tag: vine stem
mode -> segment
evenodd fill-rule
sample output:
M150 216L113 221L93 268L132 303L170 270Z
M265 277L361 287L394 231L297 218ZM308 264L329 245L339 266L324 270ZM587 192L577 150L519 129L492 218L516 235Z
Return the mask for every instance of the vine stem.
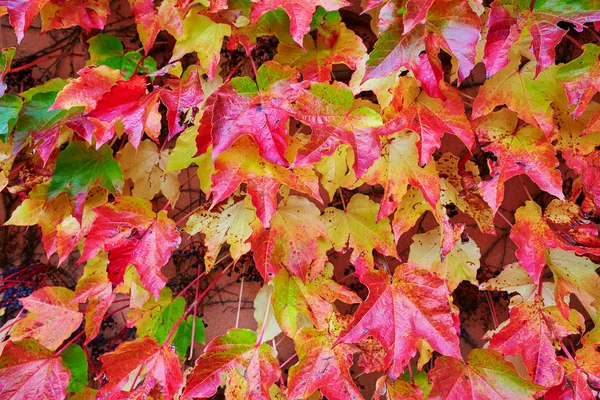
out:
M21 71L35 66L42 62L47 61L51 59L65 57L83 57L83 54L75 53L61 53L59 54L52 54L43 56L31 62L15 68L10 69L7 73L9 74Z
M235 328L237 329L239 326L240 313L241 309L241 304L243 291L244 281L244 277L242 277L241 280L239 295L238 300L237 311Z
M297 357L297 353L295 353L291 356L281 364L280 365L280 369L282 369L284 367L296 357Z
M189 358L187 359L191 360L193 356L194 345L194 341L196 326L196 316L192 320L192 330L190 342L190 351ZM199 278L205 274L205 270L201 273L200 274L200 269L198 267L197 274L196 283L195 294L195 298L197 298L199 293ZM194 310L193 311L195 316L197 315L197 302L194 306Z
M571 361L577 366L577 363L569 351L564 344L563 341L560 341L560 344L561 348L565 354L569 359Z
M565 34L565 38L566 38L574 44L581 49L583 48L583 47L582 43L581 43L570 35L569 34Z
M175 222L176 226L177 226L186 219L196 212L200 210L207 205L205 204L207 203L203 204L202 204L191 211Z
M342 204L344 212L345 210L346 212L346 206L343 194L341 187L339 187L338 190Z
M491 294L487 291L485 291L485 296L489 306L493 321L495 330L497 328L499 324L497 315Z
M85 330L83 330L80 332L68 342L61 347L54 355L54 357L58 357L64 350L85 334Z

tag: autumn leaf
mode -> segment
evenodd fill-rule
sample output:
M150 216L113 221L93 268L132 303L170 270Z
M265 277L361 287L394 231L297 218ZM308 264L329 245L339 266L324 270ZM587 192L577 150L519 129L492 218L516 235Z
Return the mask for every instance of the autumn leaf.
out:
M8 12L10 23L14 28L18 43L20 43L24 36L24 33L29 27L43 6L50 2L50 0L0 0L0 7L6 7L6 11Z
M68 385L70 376L69 370L63 366L60 358L53 356L53 352L45 348L32 339L27 339L17 342L9 341L3 349L0 359L0 390L4 399L26 399L39 397L41 392L47 400L61 400L67 397L66 389Z
M322 160L315 164L315 170L321 174L320 182L332 200L339 188L352 188L357 181L352 166L354 162L354 155L349 145L338 146L334 154L330 156L325 156Z
M565 399L572 398L576 399L591 400L596 397L597 389L596 391L597 384L600 380L600 362L597 345L586 345L578 350L573 360L561 357L558 358L565 370L565 377L564 381L550 389L546 394L547 398Z
M98 29L102 30L106 24L108 15L110 14L110 5L109 0L85 0L81 1L75 0L66 0L64 1L52 1L46 4L41 8L40 13L42 24L42 34L52 29L64 29L74 26L78 26L89 32L94 29Z
M557 70L556 75L557 80L562 84L568 97L569 105L576 105L572 116L577 117L585 111L593 96L597 93L600 88L600 80L598 59L600 55L600 47L592 44L586 44L583 48L584 52L581 56L562 66ZM598 13L598 18L600 21L600 13Z
M397 258L396 249L388 218L383 218L377 221L377 204L364 195L360 194L355 194L343 210L332 207L326 208L321 218L325 221L328 234L336 251L342 252L352 249L351 262L354 263L358 260L362 260L368 269L372 268L374 264L373 251L377 250L381 254Z
M131 263L139 273L143 285L157 298L161 289L166 285L166 279L159 270L169 261L171 251L179 246L181 239L175 227L174 222L167 217L165 210L154 214L150 203L146 200L130 197L122 197L113 204L109 204L93 209L97 216L85 241L83 251L79 262L86 261L96 256L101 249L109 253L109 279L116 284L122 282L126 267Z
M433 387L429 399L445 399L456 398L529 400L538 396L543 392L544 387L530 382L522 378L511 363L507 362L498 351L479 349L473 349L470 353L466 363L451 357L442 356L436 360L435 366L428 374L433 382Z
M319 241L328 241L327 228L320 218L321 211L311 202L305 198L296 196L290 196L286 199L281 201L277 210L270 221L270 229L266 230L261 224L255 224L251 237L249 238L256 266L266 283L278 272L281 266L286 267L293 274L305 280L309 269L314 260L320 260L323 265L327 259L326 254L320 251Z
M23 102L17 95L5 94L0 99L0 141L6 143L9 135L12 131L17 121Z
M10 69L10 66L16 50L13 46L8 48L0 48L0 97L2 97L7 89L7 85L4 81L7 73ZM2 13L0 9L0 14Z
M175 349L168 345L160 345L153 337L144 337L131 342L123 342L112 352L103 354L100 358L102 365L102 370L108 381L99 391L98 396L103 398L109 396L113 398L127 396L146 396L155 386L160 385L161 391L165 399L173 399L183 385L183 378ZM136 387L135 382L142 382L140 386ZM128 382L130 378L134 380L130 383ZM141 374L142 370L146 374Z
M130 0L131 8L137 24L137 30L145 51L146 55L154 45L156 37L161 30L165 30L176 38L180 37L183 33L182 21L186 10L182 7L178 7L180 1L176 0L166 0L161 2L157 10L154 5L154 1L150 0Z
M197 359L194 369L188 378L182 397L184 398L209 397L215 394L221 382L221 374L225 372L230 374L238 368L243 368L248 382L248 388L243 398L251 399L268 398L269 388L280 376L279 365L271 347L266 344L257 344L257 338L255 333L246 329L230 329L225 335L216 337L206 347L202 356Z
M361 282L369 288L369 296L358 308L350 325L337 341L339 343L355 343L369 336L376 338L386 349L386 364L389 365L388 376L392 379L397 379L407 363L416 353L416 343L421 338L425 339L434 349L442 354L461 359L458 336L459 328L458 313L447 299L450 293L444 281L433 273L420 269L414 264L404 264L397 267L391 280L386 271L367 271L361 277Z
M55 286L49 286L37 290L27 297L21 300L23 306L28 312L23 319L19 320L10 330L11 340L18 340L30 337L34 338L43 346L51 350L56 350L81 324L83 316L79 311L77 303L73 303L74 292L66 288Z
M128 80L137 72L144 74L153 73L157 71L156 61L151 56L142 57L141 53L137 51L131 51L126 53L122 42L115 36L105 33L99 33L88 40L89 47L88 49L90 58L85 65L95 65L100 66L104 65L112 69L121 70L124 79Z
M375 392L372 400L380 400L384 399L393 400L399 400L403 399L410 400L421 400L425 397L421 389L417 385L406 382L401 379L397 379L392 383L387 377L383 376L377 380Z

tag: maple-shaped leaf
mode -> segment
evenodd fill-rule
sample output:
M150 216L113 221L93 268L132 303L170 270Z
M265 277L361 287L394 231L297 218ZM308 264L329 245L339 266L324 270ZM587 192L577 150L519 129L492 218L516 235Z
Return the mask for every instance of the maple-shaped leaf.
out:
M11 329L10 333L12 341L32 337L45 347L51 350L56 350L81 324L83 316L78 309L78 305L73 303L74 292L66 288L57 287L45 287L34 292L28 297L21 299L23 306L28 312L23 319L19 320Z
M183 131L185 126L181 121L185 110L199 105L205 97L202 88L201 76L196 66L190 66L179 79L170 79L165 83L166 88L160 92L160 99L167 108L167 117L169 132L167 139L170 140L177 134Z
M136 21L138 34L147 55L154 45L156 37L161 30L165 30L170 33L173 37L178 38L183 34L183 26L182 21L186 11L187 2L179 0L163 0L157 10L153 0L130 0L131 8Z
M442 231L440 227L433 229L426 233L413 235L413 242L410 247L410 251L408 261L417 264L426 269L435 273L446 280L450 291L454 291L462 281L468 281L477 286L477 271L479 268L480 252L478 247L474 240L470 239L466 241L458 242L447 255L443 259L441 253Z
M103 65L101 66L88 66L77 72L80 77L72 80L59 92L54 103L48 110L67 110L73 107L85 107L84 111L88 112L93 110L102 96L112 88L122 77L121 72Z
M107 18L110 13L110 5L109 0L64 0L60 1L53 0L42 7L40 11L40 15L42 23L42 28L41 33L43 34L52 29L63 29L75 26L81 27L89 32L94 29L98 29L102 30L106 24Z
M112 285L108 278L107 270L108 260L106 253L101 253L94 258L88 261L83 271L83 276L78 280L73 301L80 303L87 302L85 313L85 330L86 334L85 345L86 345L97 336L100 330L104 315L115 299L113 292Z
M256 267L267 283L278 272L281 266L286 267L290 272L304 280L313 261L317 258L326 261L326 257L324 253L319 254L319 241L328 240L326 224L319 218L321 213L317 206L304 197L290 196L281 201L270 222L270 230L265 229L261 224L255 224L252 235L249 240L252 249Z
M178 358L174 348L168 345L159 345L155 338L147 336L130 342L123 342L112 352L103 354L99 358L102 363L102 371L109 382L102 386L98 394L98 398L121 398L126 397L137 398L145 398L152 389L159 385L161 393L165 399L173 399L183 385L183 379ZM130 379L134 380L133 387L125 392L124 387ZM143 380L142 384L136 388L135 383ZM145 371L145 376L141 376L141 371Z
M304 282L299 277L292 275L282 268L269 283L273 288L272 300L274 316L282 330L290 337L295 337L301 327L311 325L319 329L326 328L330 316L334 309L333 304L337 299L347 304L360 303L361 299L351 290L333 281L333 264L327 263L321 273L309 281Z
M250 137L245 136L237 140L228 150L223 153L214 161L215 171L211 178L212 184L211 190L213 198L213 206L230 196L243 182L247 184L247 192L250 196L258 217L266 228L269 223L276 210L277 200L277 191L282 183L294 190L304 193L321 202L318 178L311 167L302 167L291 169L267 162L260 156L258 147Z
M352 188L357 181L352 166L354 162L354 155L349 145L341 145L336 150L334 154L330 156L326 156L319 162L315 164L315 168L321 175L320 183L328 193L330 199L332 199L339 188Z
M597 264L593 263L589 258L576 256L573 252L568 252L561 249L549 249L547 255L547 263L554 276L554 280L556 283L556 292L555 296L558 308L560 309L564 316L568 316L570 310L564 299L570 293L575 294L580 302L591 317L593 321L597 321L598 315L596 305L600 296L600 278L596 272Z
M273 354L273 350L269 345L257 343L256 333L247 329L230 329L225 335L216 337L206 347L203 354L196 361L194 369L188 378L182 397L184 398L209 397L215 394L221 382L221 375L226 372L229 374L239 368L245 369L245 376L248 382L248 386L243 398L254 399L270 398L268 394L270 386L280 378L281 374L277 360Z
M284 156L287 148L288 124L291 114L289 110L289 96L294 89L285 89L297 81L297 71L291 68L282 66L274 62L265 63L258 71L257 84L248 77L238 77L223 85L206 101L210 104L209 112L205 114L210 120L203 118L200 130L209 130L213 145L212 156L214 160L242 136L247 135L251 136L258 145L261 156L266 160L287 167L288 163ZM200 134L197 140L199 152L203 153L210 143L201 141L206 140L204 135Z
M2 97L7 89L7 85L4 81L6 75L10 69L13 58L16 51L16 47L12 47L8 48L0 48L0 97Z
M59 155L56 161L55 168L48 191L48 197L51 199L63 192L67 193L70 199L74 200L76 218L81 218L83 211L81 206L91 188L97 185L105 188L112 193L119 193L123 185L123 174L118 164L113 158L112 149L107 145L100 147L98 152L83 142L72 141Z
M317 31L316 41L309 35L305 35L302 48L295 43L290 44L280 43L277 48L277 53L274 60L283 64L296 67L302 74L304 80L325 82L331 79L333 64L345 64L351 69L355 70L360 59L366 54L367 50L361 38L358 36L343 23L338 11L326 13L323 8L318 8L313 18L313 25Z
M559 164L554 147L541 131L530 125L520 126L517 115L505 108L497 112L492 113L482 118L477 122L476 131L480 142L484 145L483 149L496 155L497 161L489 162L492 179L481 182L480 186L484 200L489 204L495 214L504 200L504 183L509 179L517 175L526 174L543 190L559 198L564 199L562 191L562 177L560 172L557 168Z
M96 146L100 146L110 140L115 134L115 125L119 121L123 124L123 128L129 136L129 142L137 149L144 132L156 141L160 132L160 115L158 111L158 90L147 94L146 85L146 78L137 75L126 81L120 81L101 97L92 111L87 114L93 125L90 129L86 127L86 131L91 129L96 140ZM76 131L81 134L80 130L70 127ZM88 137L92 136L87 132Z
M550 67L535 77L536 62L529 62L520 68L520 58L513 55L509 64L491 78L486 80L484 84L480 89L473 105L472 119L475 119L490 113L498 106L505 104L511 110L517 113L518 117L528 123L537 127L549 138L555 128L551 103L563 104L565 96L564 90L556 80L557 65Z
M251 18L252 22L256 22L260 17L270 11L280 8L284 10L288 14L290 21L290 32L293 40L301 46L303 45L303 38L310 30L310 25L317 6L321 6L327 11L335 11L343 7L352 5L345 0L309 0L306 2L299 2L296 0L260 0L253 3Z
M0 141L6 143L9 135L12 131L16 123L23 104L22 99L16 95L6 94L0 97Z
M422 168L418 163L418 154L416 150L417 134L410 132L405 132L386 139L380 156L364 175L361 179L372 185L381 185L385 190L377 216L378 220L393 213L401 203L403 197L406 193L409 184L420 189L422 193L433 209L437 208L440 192L440 179L436 170L435 163L431 162Z
M182 23L183 33L177 39L170 62L171 63L182 58L186 53L197 52L200 65L205 69L210 80L213 80L220 58L220 52L224 36L231 36L231 25L225 24L215 22L205 15L199 13L197 8L189 11Z
M434 384L428 399L455 399L464 398L498 400L527 400L536 398L544 391L544 387L525 380L518 373L513 365L505 360L498 351L479 349L473 349L470 353L466 363L451 357L442 356L436 360L435 366L428 374Z
M458 60L458 85L470 74L475 62L476 47L480 37L481 19L466 0L451 0L453 1L436 2L429 8L425 22L409 30L404 25L401 15L403 11L401 3L389 2L380 13L380 20L387 18L382 30L368 61L364 80L383 77L398 71L402 67L411 70L425 91L432 97L445 97L439 87L439 81L444 77L438 54L441 48Z
M112 69L120 70L123 76L126 80L131 78L136 71L142 74L149 74L157 71L156 61L152 57L148 56L143 58L141 53L137 51L125 52L123 44L116 36L104 33L99 33L88 40L89 47L88 50L90 59L86 63L86 65L107 66Z
M597 345L591 345L587 344L578 350L574 358L568 359L569 358L558 357L559 361L565 370L565 380L560 384L552 388L546 393L545 397L550 399L565 400L573 399L576 400L594 400L597 395L597 386L600 381L600 359Z
M204 245L206 246L206 252L204 256L204 262L206 270L210 271L214 266L223 244L227 243L229 246L229 251L233 260L237 262L240 257L251 249L250 244L246 242L253 232L252 227L252 223L256 218L255 208L251 205L249 196L245 196L242 200L235 201L233 197L229 197L226 203L219 204L210 211L206 210L202 210L194 214L188 219L185 230L188 234L193 235L200 233L205 235Z
M343 329L346 321L340 316L334 316L325 329L318 329L310 327L304 327L296 334L294 341L299 360L297 364L290 368L288 380L288 399L306 399L317 390L324 396L332 400L362 400L363 396L354 381L349 369L353 363L353 353L357 352L354 346L344 343L336 344L336 340L341 329Z
M214 166L212 160L211 147L205 153L195 156L197 152L196 142L197 128L194 124L179 135L175 146L170 153L166 167L166 172L179 171L189 168L194 163L199 166L197 173L199 180L199 187L206 196L210 196L210 178L214 171Z
M528 379L537 384L547 387L554 386L562 381L564 371L556 358L553 341L560 340L568 335L580 333L583 328L583 318L580 314L573 318L573 321L565 319L555 307L543 308L542 301L539 297L533 301L517 305L510 310L510 318L506 324L501 325L500 329L494 333L490 341L489 349L498 350L505 355L520 355L528 372Z
M547 249L560 248L567 251L573 251L580 255L588 253L596 255L600 255L600 246L597 238L592 237L593 242L589 247L582 243L576 243L577 236L570 235L569 232L561 232L554 224L554 228L549 225L553 220L562 218L566 219L566 225L570 227L574 222L577 229L573 230L576 235L584 233L585 225L577 222L573 215L559 213L564 211L557 207L553 207L555 214L549 216L543 215L540 206L531 201L527 201L524 206L520 207L515 213L515 223L510 232L510 237L518 248L516 255L522 265L536 283L540 281L541 273L547 261L546 256ZM563 203L555 199L557 203Z
M473 130L470 123L465 114L463 102L458 93L449 89L444 92L446 96L445 100L430 97L425 93L421 91L416 79L408 77L401 77L390 90L393 98L389 106L384 109L384 120L388 123L400 123L402 128L409 129L419 134L419 140L417 144L419 151L419 165L425 165L430 162L433 154L440 147L442 136L447 132L457 136L470 151L474 147L475 141Z
M577 117L585 111L593 96L597 93L600 88L600 65L598 61L600 54L600 47L593 44L585 44L583 47L584 53L579 57L566 64L560 66L556 73L556 77L565 89L568 99L569 105L576 105L572 116ZM600 20L600 11L598 15Z
M350 144L354 153L354 171L357 177L361 177L380 155L381 146L380 139L380 130L383 125L380 114L371 108L367 107L361 107L361 102L354 103L354 96L351 90L343 83L336 81L332 83L313 83L309 90L303 92L295 102L295 118L311 127L312 131L309 142L299 151L293 166L304 166L313 164L321 160L325 156L331 156L341 144Z
M68 385L70 376L69 370L62 364L62 360L58 357L54 357L53 352L45 348L31 338L16 342L8 341L2 351L0 359L0 391L3 399L32 399L39 398L42 394L44 399L51 400L61 400L67 397L66 389Z
M117 159L123 171L124 178L131 181L133 185L131 192L132 196L150 200L152 200L159 191L174 205L178 200L180 193L180 184L177 171L166 172L166 166L170 151L167 149L160 151L157 145L152 140L144 139L136 150L129 141L122 150L117 154Z
M358 260L362 261L369 270L374 264L373 253L375 249L381 254L397 258L396 247L388 218L384 217L377 222L377 211L378 205L365 195L358 193L353 196L343 210L332 207L326 208L321 218L325 221L328 234L335 250L340 252L352 249L351 260L353 264Z
M354 314L354 319L338 342L355 343L369 336L376 338L386 349L386 363L389 367L388 376L392 379L397 379L408 362L415 354L417 349L416 344L419 339L426 339L433 349L445 355L461 359L458 335L460 331L458 313L449 302L450 293L443 279L428 271L419 268L414 264L403 264L397 267L392 278L384 271L367 271L361 277L361 282L369 288L369 295Z
M387 377L383 376L377 380L375 392L373 396L373 400L380 400L384 399L391 400L421 400L428 397L424 396L423 392L416 384L412 384L401 379L397 379L392 383Z
M401 236L412 228L425 212L429 211L434 212L431 206L425 199L421 191L414 187L409 187L394 215L392 222L392 228L395 241L398 242Z
M9 22L14 28L18 43L20 43L24 36L24 33L28 28L43 6L50 2L52 0L0 0L0 9L5 7L9 17Z
M173 221L168 218L165 211L154 213L150 202L146 200L132 197L121 197L113 204L104 205L93 209L97 216L85 241L83 251L79 262L86 261L96 256L102 248L109 253L109 279L116 284L122 282L126 267L130 264L134 266L139 274L143 285L157 298L161 289L166 285L166 279L159 270L168 262L172 251L179 246L181 239Z
M568 31L558 26L559 22L566 22L574 25L575 29L581 32L584 28L584 24L600 20L599 4L596 0L580 2L567 2L556 0L530 3L525 0L495 0L492 4L487 22L488 28L483 60L486 67L486 73L489 78L509 63L508 59L509 53L514 44L521 39L531 37L530 50L537 60L536 75L555 63L555 48Z

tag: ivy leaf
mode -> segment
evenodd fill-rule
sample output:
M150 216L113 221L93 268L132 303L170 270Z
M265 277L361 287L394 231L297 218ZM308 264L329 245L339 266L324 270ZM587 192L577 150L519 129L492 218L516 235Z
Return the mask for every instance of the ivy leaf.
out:
M307 2L301 3L294 0L262 0L254 2L251 15L251 19L254 24L257 20L262 16L268 12L280 8L284 10L288 14L290 21L290 32L294 41L302 47L304 35L310 31L310 25L317 6L321 6L327 11L335 11L343 7L348 6L352 4L344 0L310 0Z
M544 391L544 387L530 382L522 378L511 363L507 362L498 351L479 349L473 349L469 354L467 364L461 361L451 357L442 356L436 360L435 366L428 374L433 382L433 387L429 399L467 398L528 400L539 396Z
M451 133L459 138L470 151L475 146L475 139L472 127L465 114L464 107L459 94L451 90L445 90L446 100L430 97L425 93L421 93L420 89L416 80L408 77L402 77L390 90L393 98L389 106L384 109L384 119L390 123L400 123L402 127L412 130L420 136L417 145L419 152L419 165L426 165L431 161L433 153L441 146L441 139L445 132Z
M557 66L550 67L535 77L536 64L530 61L520 69L519 64L519 58L513 55L509 64L491 78L485 81L473 103L473 110L471 118L475 119L490 113L498 106L505 104L511 111L516 112L519 118L540 129L549 139L555 128L551 103L564 104L564 89L558 83L555 78Z
M392 226L395 242L398 242L403 234L409 231L417 222L424 212L430 211L433 212L431 206L425 199L421 191L414 187L409 187L394 215Z
M460 331L458 313L449 302L450 293L444 281L431 272L420 269L414 264L404 264L397 267L391 281L386 271L367 271L361 277L361 282L369 288L369 296L358 308L350 325L337 341L339 343L356 343L372 335L387 350L385 362L389 366L388 375L391 379L397 379L408 362L415 354L417 349L416 344L419 339L426 339L433 349L445 355L461 359L458 334Z
M150 0L130 0L132 11L136 21L138 34L147 55L154 45L156 37L161 30L165 30L174 37L177 38L183 34L183 28L182 21L186 11L185 7L178 6L178 0L166 0L160 3L158 10L154 7L154 1Z
M194 214L188 219L185 230L188 234L193 235L202 232L205 236L204 244L206 247L206 252L204 256L204 262L206 270L210 271L214 266L223 244L227 243L229 246L229 251L233 260L237 262L242 255L247 253L251 249L250 245L247 241L253 232L252 228L252 224L256 217L256 213L250 202L250 198L246 196L241 200L236 202L233 197L229 198L226 203L222 203L216 206L212 211L202 210Z
M600 89L600 65L598 61L600 54L600 47L593 44L585 44L583 47L584 53L579 57L566 64L559 67L556 74L557 79L565 89L568 98L569 104L576 106L573 112L574 117L580 116L587 107L593 97ZM600 19L600 13L598 13L598 19Z
M118 38L109 34L101 33L88 40L89 46L90 59L87 61L87 65L105 65L112 69L120 70L126 80L130 79L136 70L140 73L146 74L156 72L156 62L153 58L148 56L143 59L141 53L134 51L125 53L123 45Z
M327 263L322 272L311 280L304 282L298 277L290 274L282 267L269 283L273 287L272 302L274 315L283 332L291 338L295 338L299 330L305 326L313 326L319 329L324 329L327 325L330 316L334 309L333 302L339 300L347 304L361 303L361 299L351 290L333 281L333 264Z
M528 372L528 379L539 385L550 387L560 383L563 377L563 368L557 361L553 344L553 340L559 340L570 334L578 334L583 328L583 317L579 314L572 321L564 319L555 307L543 308L541 299L537 297L535 301L517 305L510 310L510 319L492 336L489 346L490 350L498 350L505 355L521 355L524 364Z
M186 16L183 22L183 34L179 36L173 49L173 54L169 62L170 63L180 59L186 54L196 51L200 64L207 72L208 77L212 81L215 75L217 66L220 59L220 52L224 36L231 36L231 29L230 25L213 22L210 18L197 12L197 9L192 9Z
M330 199L332 199L339 188L352 188L357 181L352 166L354 162L354 155L349 145L338 146L334 154L330 156L326 156L319 162L315 164L315 168L321 175L320 183L328 193Z
M12 131L17 121L23 102L17 95L6 94L0 97L0 141L6 143L9 135Z
M212 202L213 206L230 196L239 186L243 182L247 184L247 192L251 198L252 204L256 209L257 216L266 228L269 223L276 210L277 198L277 191L282 183L294 190L304 193L321 202L318 179L312 168L300 168L288 169L278 165L266 162L259 154L259 149L252 139L246 136L239 139L226 151L219 156L214 162L216 172L211 177L211 190L213 197Z
M304 36L302 47L294 44L279 43L274 60L282 64L296 67L302 75L304 80L325 82L330 80L334 64L345 64L351 69L355 70L360 59L366 54L367 50L360 37L358 36L343 23L339 12L326 13L322 8L318 8L313 18L313 25L317 25L317 36L315 41L309 34Z
M544 134L533 126L519 126L517 115L507 109L502 109L479 120L476 129L477 136L484 146L484 150L492 152L496 155L498 161L490 162L492 179L481 182L480 187L485 200L496 214L504 198L504 183L515 175L526 174L543 190L559 198L564 199L562 191L562 177L560 172L557 168L559 163L556 157L554 148Z
M14 28L15 33L17 37L17 42L20 43L24 36L24 33L28 28L44 5L50 2L50 0L0 0L0 7L5 7L9 17L9 22Z
M11 328L10 335L12 340L18 340L29 337L36 339L41 345L51 350L56 350L81 324L83 317L78 310L78 305L73 303L74 293L69 289L57 286L53 287L48 286L37 290L27 297L20 300L28 313Z
M131 342L123 342L112 352L103 355L99 357L102 363L102 371L106 376L108 382L102 386L98 394L99 397L141 396L146 397L155 386L160 385L161 391L165 399L173 399L183 385L183 378L177 356L174 349L168 345L159 345L156 339L147 336ZM129 379L135 377L141 381L140 373L143 369L146 373L142 384L136 388L126 388Z
M181 322L173 339L173 345L175 346L177 353L180 357L185 357L186 354L191 344L192 335L192 331L194 331L194 342L205 344L205 332L204 323L200 317L189 315L186 320ZM193 329L193 320L195 317L195 329Z
M13 47L8 48L0 48L0 97L4 96L7 86L4 81L6 75L10 69L10 68L16 49L17 48Z
M484 63L486 67L487 76L491 77L508 64L508 57L510 50L516 42L523 38L531 37L531 43L530 50L537 60L536 76L553 64L555 60L555 46L560 43L567 31L558 26L558 22L567 22L574 25L575 29L580 32L584 29L584 24L600 20L600 14L595 1L589 2L564 2L555 0L532 3L526 1L504 0L495 0L492 5L488 19L488 30L484 52Z
M369 269L374 266L373 251L376 250L381 254L397 258L396 248L388 219L384 218L376 221L377 209L377 204L362 194L356 194L351 198L344 211L333 207L326 208L321 218L325 221L328 234L335 250L340 252L352 249L350 261L355 264L358 259Z
M337 81L333 83L312 83L310 90L304 92L295 102L295 118L311 127L312 131L309 142L304 148L300 150L294 162L294 166L307 166L320 161L323 157L332 155L340 144L348 144L353 148L355 162L353 166L355 174L360 178L379 156L381 148L379 128L383 126L380 114L368 107L354 107L354 96L349 88L341 82Z
M71 344L60 353L63 365L68 368L71 374L67 391L72 393L81 392L88 385L88 362L84 350L78 344Z
M358 400L363 398L348 369L352 366L353 354L356 350L351 346L344 343L336 345L335 340L341 327L335 327L321 330L309 327L304 327L297 334L294 339L299 360L298 364L291 367L288 379L288 399L305 399L318 389L322 395L331 400Z
M380 400L384 399L393 400L400 400L404 399L409 400L421 400L426 398L421 390L417 385L406 382L401 379L397 379L392 383L387 377L383 376L377 380L375 392L372 400Z
M67 0L63 1L52 1L46 4L41 8L40 13L42 24L42 28L41 33L43 34L52 29L63 29L75 26L81 27L89 32L94 29L98 29L102 30L106 24L107 18L110 13L110 7L109 0Z
M261 224L257 223L249 240L252 250L256 266L266 283L278 272L282 265L295 275L299 277L304 281L310 267L315 259L326 260L326 254L320 252L319 241L328 241L327 228L320 218L320 210L311 202L305 198L296 196L290 196L286 199L281 201L270 222L270 229L266 230Z
M405 133L386 139L381 155L361 179L372 185L380 184L385 190L377 216L378 220L393 213L401 203L403 197L406 193L409 184L419 188L433 209L437 207L440 191L440 179L437 173L434 161L423 167L418 166L418 155L416 149L417 135L413 133Z
M68 369L63 366L60 358L54 357L52 352L42 346L32 339L26 339L18 342L8 341L3 350L0 359L0 387L4 398L18 399L37 398L42 392L47 400L61 400L67 397L66 389L69 383L70 373Z
M591 400L595 398L597 392L594 388L599 380L600 372L599 368L600 362L597 345L587 345L577 351L574 360L558 357L559 361L565 370L565 379L561 384L553 387L546 394L546 398L567 399L571 398L579 400Z
M221 374L225 372L231 374L233 369L242 368L246 370L245 376L248 382L248 388L243 398L255 399L262 398L269 398L269 387L280 378L279 365L272 352L272 348L266 344L257 345L257 338L254 332L246 329L230 329L225 335L216 337L205 347L204 354L197 359L194 369L189 377L182 398L209 397L215 394L221 382Z
M172 220L168 218L164 210L154 214L150 201L132 197L121 197L113 204L104 205L93 209L97 216L87 237L79 263L95 257L102 247L109 255L109 279L115 284L122 282L126 267L131 264L135 267L140 276L143 285L157 298L161 289L166 285L166 279L159 270L169 261L171 251L179 246L181 239Z

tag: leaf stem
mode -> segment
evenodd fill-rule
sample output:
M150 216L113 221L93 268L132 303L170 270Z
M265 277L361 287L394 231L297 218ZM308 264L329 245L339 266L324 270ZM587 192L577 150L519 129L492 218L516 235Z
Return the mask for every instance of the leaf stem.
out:
M493 303L493 299L489 291L485 291L485 296L489 306L493 321L495 330L498 327L499 323L497 315L494 304Z
M343 192L341 187L339 187L338 190L342 204L344 212L345 210L346 212L346 206L344 197Z
M60 348L54 355L54 357L58 357L63 351L77 340L82 336L84 335L85 331L86 330L81 330L80 332L69 341Z
M581 49L583 48L583 45L577 40L567 33L566 35L565 33L565 38L566 38L574 44Z
M273 291L271 291L269 295L265 312L265 315L263 319L263 323L261 329L260 335L257 340L256 347L260 346L261 343L263 338L266 326L269 313L270 309L271 299Z
M279 366L281 370L283 368L296 357L297 357L297 352L292 355Z
M244 277L241 278L241 279L239 295L238 300L237 311L235 328L237 329L239 326L240 313L241 309L241 304L243 291L244 281Z

